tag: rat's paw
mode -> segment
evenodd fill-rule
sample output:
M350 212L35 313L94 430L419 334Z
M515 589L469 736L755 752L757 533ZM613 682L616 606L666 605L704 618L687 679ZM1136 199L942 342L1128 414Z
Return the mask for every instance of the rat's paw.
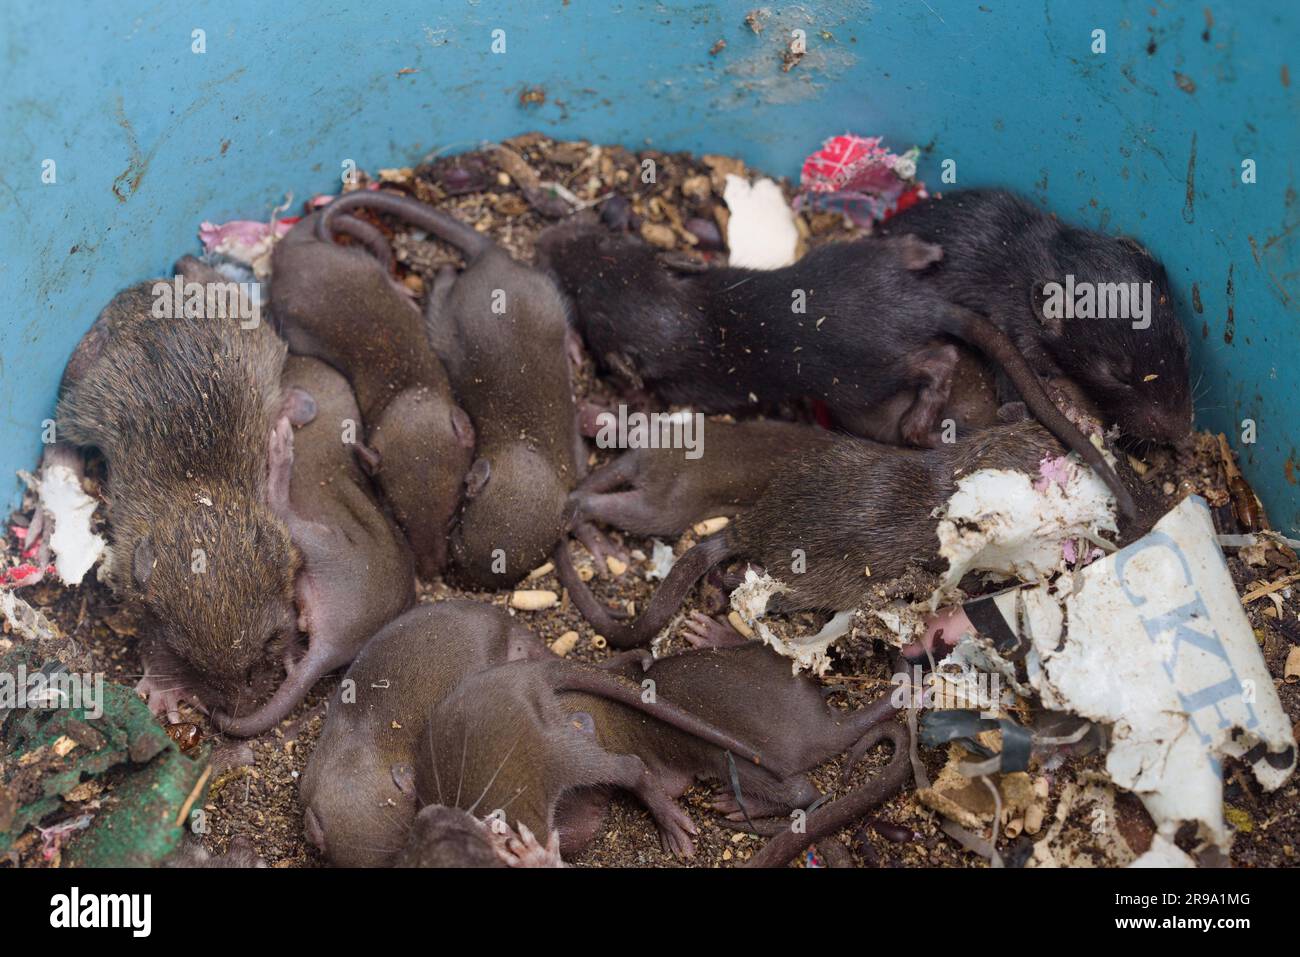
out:
M511 835L507 836L504 845L499 848L499 855L509 867L537 868L556 868L565 866L560 856L559 833L552 830L546 846L542 846L528 827L521 822L518 826L518 837Z
M286 520L291 513L289 491L294 457L293 444L293 430L288 416L281 416L271 431L268 440L268 469L266 494L267 504L275 514Z
M613 577L610 568L610 560L625 566L629 564L631 560L627 552L605 533L601 531L591 522L584 522L575 527L574 534L592 556L595 561L597 572L602 578Z
M146 696L148 708L156 716L166 716L169 722L176 723L180 720L179 706L186 697L186 689L178 686L166 686L161 683L170 679L160 679L147 674L135 686L135 691Z
M724 619L715 619L695 610L688 617L683 624L683 637L694 648L724 648L745 644L748 640L738 632Z
M743 805L730 788L720 788L711 795L709 807L724 816L727 820L735 822L746 822L746 811L750 819L764 818L785 815L792 807L778 801L768 800L761 797L750 795L743 797Z
M744 816L740 804L732 791L724 789L720 789L714 792L708 806L714 811L733 821L744 821Z
M656 820L664 849L678 857L693 857L695 848L691 837L698 834L698 830L689 816L675 801L668 800L656 816Z

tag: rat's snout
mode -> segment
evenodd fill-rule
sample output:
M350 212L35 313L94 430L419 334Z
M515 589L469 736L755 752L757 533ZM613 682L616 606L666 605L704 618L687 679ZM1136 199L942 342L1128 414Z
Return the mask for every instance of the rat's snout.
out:
M258 662L246 667L242 673L218 674L209 671L203 681L204 699L209 702L212 713L219 713L233 717L239 717L249 713L274 693L277 685L276 677L269 668Z
M1193 425L1191 408L1172 408L1164 405L1150 404L1142 407L1129 417L1128 431L1135 437L1162 444L1176 445L1191 433Z

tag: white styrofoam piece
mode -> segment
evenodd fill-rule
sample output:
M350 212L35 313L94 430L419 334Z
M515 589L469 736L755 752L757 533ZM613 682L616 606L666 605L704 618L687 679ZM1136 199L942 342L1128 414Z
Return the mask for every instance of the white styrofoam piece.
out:
M799 237L793 214L779 186L772 179L762 178L751 184L739 176L727 174L723 198L728 207L727 240L730 266L773 270L795 262Z

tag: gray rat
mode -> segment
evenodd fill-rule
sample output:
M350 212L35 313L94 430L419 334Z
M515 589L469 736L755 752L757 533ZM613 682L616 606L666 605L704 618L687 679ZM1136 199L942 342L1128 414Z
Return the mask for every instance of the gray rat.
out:
M685 652L653 663L643 673L633 664L631 677L642 682L640 693L623 701L573 688L575 675L595 669L568 661L518 663L474 674L433 711L428 728L428 746L417 759L416 779L424 824L410 839L417 844L439 839L435 824L456 840L442 852L443 863L467 865L487 854L473 848L475 832L466 816L518 822L521 831L558 836L559 853L570 857L588 843L598 828L611 786L632 791L656 819L666 849L684 857L693 853L694 825L674 800L698 779L732 783L734 790L720 794L714 806L740 820L745 814L783 814L820 796L805 772L854 744L895 709L887 698L847 715L829 708L815 681L792 675L789 662L755 642L743 647ZM762 764L741 761L718 743L659 719L659 713L671 704L712 729L761 750ZM478 831L481 842L489 842L486 826Z
M215 294L231 287L222 276L188 256L175 267L186 281L205 284L204 316L154 317L162 284L145 282L117 293L75 349L65 368L56 416L60 438L78 446L99 448L108 464L107 502L113 543L105 568L113 590L145 613L142 653L146 674L139 689L148 692L152 709L174 715L181 697L207 708L230 708L261 694L260 679L296 634L292 589L299 558L284 524L268 507L268 446L280 407L280 376L286 348L267 324L252 324L215 308Z
M368 867L392 862L416 813L412 768L438 731L439 703L478 672L527 663L519 659L545 659L545 665L564 669L555 679L556 688L574 687L641 705L638 691L596 667L566 668L569 663L548 654L538 639L499 609L475 602L457 601L417 607L386 627L362 650L331 703L329 716L301 784L307 834L333 864ZM741 760L762 760L758 752L664 703L653 708L661 720L678 723L731 749Z
M458 276L449 267L439 273L426 303L427 332L477 430L478 454L466 478L465 500L451 544L453 562L461 578L476 588L509 587L544 561L564 530L564 504L583 467L566 348L567 324L563 299L548 276L517 262L485 236L437 210L408 196L382 192L353 192L330 203L319 223L318 234L325 237L341 215L359 206L385 212L456 246L465 255L466 267Z
M793 265L773 270L719 268L675 276L663 270L650 246L593 227L567 224L547 230L538 240L539 258L572 299L574 320L590 350L605 366L629 371L634 383L652 389L665 401L706 411L739 413L807 397L824 402L840 425L857 434L887 440L899 435L908 445L927 447L941 442L939 424L960 355L954 339L979 349L1007 375L1034 416L1101 476L1111 488L1124 516L1136 514L1131 495L1101 454L1054 404L1007 330L990 318L949 301L922 276L943 259L943 248L908 234L818 246Z
M761 565L786 588L772 596L767 609L775 613L809 610L843 611L859 606L870 576L886 580L900 574L909 562L936 563L939 548L933 511L951 498L959 478L983 468L1014 469L1035 475L1043 458L1063 454L1063 447L1040 424L1024 421L990 428L933 449L907 449L842 436L820 452L795 462L775 475L762 498L724 529L702 540L678 560L639 618L631 624L616 621L579 578L565 545L554 553L559 577L583 615L614 647L631 647L650 640L669 623L695 582L718 563L731 558L746 558ZM791 560L801 551L806 567L796 574Z
M285 522L304 559L295 585L301 630L310 638L305 656L290 665L289 675L269 701L248 715L213 715L224 732L242 736L257 735L284 718L322 676L351 662L366 641L414 602L414 569L410 550L397 527L379 506L348 438L361 429L360 411L347 379L324 363L307 357L289 356L282 375L287 415L279 424L270 449L273 461L288 457L293 475L289 483L273 483L268 494L272 506ZM290 470L287 466L272 471L279 476Z
M794 462L830 445L834 434L818 427L774 420L747 420L736 422L708 420L704 423L702 455L693 459L682 448L633 448L590 474L570 495L570 513L574 524L593 520L639 535L678 535L693 524L711 517L735 515L758 500L774 475Z
M273 249L270 300L274 316L292 352L321 359L345 374L352 385L367 429L364 448L376 453L364 460L411 544L419 573L427 579L440 573L446 565L447 537L474 449L474 431L469 417L453 400L446 372L426 339L419 311L403 288L390 277L382 261L360 248L340 246L319 234L320 213L313 213L297 223ZM382 240L352 217L343 217L344 232L361 236L367 249L383 248Z
M470 601L448 601L415 607L384 627L366 644L346 674L343 684L330 700L326 722L301 781L300 800L305 809L306 834L331 863L342 866L385 866L401 848L416 811L412 767L425 720L431 709L468 675L490 666L548 655L540 640L499 608Z
M943 247L943 257L919 277L950 302L986 315L1014 341L1040 376L1071 378L1099 408L1105 425L1117 424L1125 434L1159 442L1176 442L1191 432L1193 407L1186 333L1177 315L1164 266L1136 241L1069 226L1008 190L980 189L952 191L941 198L925 199L881 224L884 236L913 235ZM1047 318L1043 286L1050 282L1062 284L1072 275L1075 285L1148 284L1151 310L1146 328L1135 328L1132 318L1085 319Z

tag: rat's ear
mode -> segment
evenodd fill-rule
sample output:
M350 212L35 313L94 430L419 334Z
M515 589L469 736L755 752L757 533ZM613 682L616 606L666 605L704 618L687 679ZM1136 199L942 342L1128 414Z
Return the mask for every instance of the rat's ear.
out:
M927 242L912 234L908 234L898 238L894 242L899 251L902 263L905 269L912 271L922 270L941 260L943 256L942 246Z
M471 499L477 496L489 482L491 475L491 469L490 462L485 458L480 458L475 460L465 477L466 497Z
M1012 424L1027 420L1029 416L1027 408L1023 401L1016 401L1003 404L997 410L996 414L999 422L1005 424Z
M596 725L593 716L586 712L579 711L575 712L571 712L568 716L569 726L578 732L595 738L596 733Z
M1064 331L1064 290L1059 283L1052 281L1036 280L1030 286L1029 307L1035 319L1049 336L1060 337Z
M132 558L132 573L135 580L140 586L145 586L151 576L156 563L156 559L153 548L148 536L143 536L135 547Z
M394 764L391 768L391 775L394 783L403 795L411 798L415 797L416 790L413 767L409 764Z
M452 405L450 415L453 432L459 445L464 448L473 449L476 441L476 436L473 424L467 413L458 406Z
M289 419L291 424L295 427L301 428L314 420L318 412L318 406L314 397L308 392L300 387L294 386L286 391L282 397L281 414Z

